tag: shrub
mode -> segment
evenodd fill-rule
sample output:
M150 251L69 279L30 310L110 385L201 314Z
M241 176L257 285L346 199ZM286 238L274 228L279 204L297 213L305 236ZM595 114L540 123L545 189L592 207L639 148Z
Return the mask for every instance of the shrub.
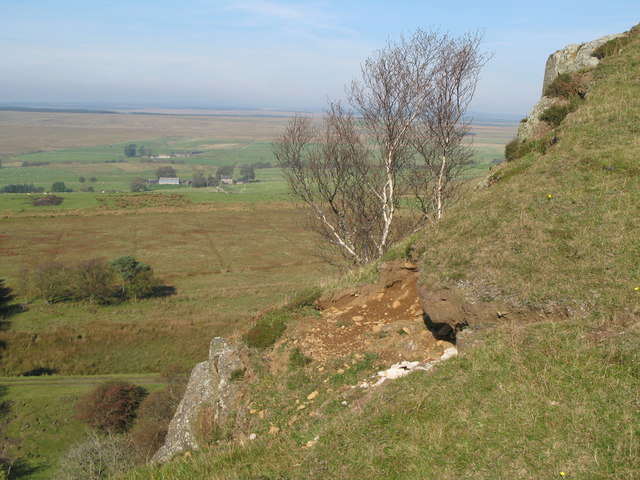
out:
M75 267L71 280L71 290L74 299L81 300L86 300L90 302L108 303L115 295L115 272L104 260L93 259L82 262Z
M273 311L268 313L258 320L256 324L244 335L244 340L250 348L266 348L274 344L282 335L286 329L286 323L290 318L283 310Z
M54 303L71 297L71 289L69 283L71 273L70 268L58 262L48 262L37 266L30 272L24 275L28 294L42 299L47 303Z
M136 465L135 453L131 448L126 438L112 435L102 437L91 431L87 438L71 446L61 459L59 469L56 478L62 480L105 480L133 469Z
M569 113L574 112L578 107L577 101L573 101L565 104L554 105L548 108L541 114L540 119L541 120L546 122L555 128L559 126Z
M295 347L291 352L289 356L289 367L293 369L301 368L309 364L312 360L304 355L299 347Z
M153 275L152 268L148 265L138 261L132 256L123 256L109 263L111 267L119 276L121 281L121 293L124 297L141 298L153 295L154 290L159 284Z
M167 389L152 393L143 400L140 406L136 420L130 433L131 442L140 456L144 461L148 461L153 455L163 444L167 433L169 424L174 414L178 404Z
M533 153L545 154L547 149L548 142L546 138L542 138L523 142L519 145L517 153L517 158L521 158L528 154Z
M59 205L63 202L64 198L54 195L44 195L46 196L37 197L32 200L32 204L35 206L54 206Z
M568 99L579 98L584 99L589 81L592 78L590 73L565 73L557 76L547 88L544 93L545 95L558 98Z
M322 294L322 289L318 287L310 287L296 292L290 303L291 307L296 307L313 306L316 300L318 300Z
M59 192L57 193L64 192L70 192L73 190L65 186L67 185L63 182L55 182L52 184L51 191L54 192Z
M515 160L520 157L517 155L519 147L519 142L517 138L515 138L505 146L505 157L507 161L511 161Z
M631 40L630 36L623 36L611 40L598 47L591 55L599 59L600 59L621 53L621 52L626 45L628 45Z
M133 179L132 179L130 183L130 191L133 192L140 192L147 191L148 189L146 181L143 178L137 177Z
M142 387L120 382L107 382L82 396L76 406L77 417L91 426L102 431L112 433L121 433L127 431L135 419L137 410L141 402L147 395L147 391Z
M137 416L130 434L131 439L134 446L143 460L148 461L153 454L158 450L163 443L166 436L169 424L183 395L188 379L188 371L179 366L171 365L164 368L160 376L166 386L163 390L152 393L143 400L138 411Z

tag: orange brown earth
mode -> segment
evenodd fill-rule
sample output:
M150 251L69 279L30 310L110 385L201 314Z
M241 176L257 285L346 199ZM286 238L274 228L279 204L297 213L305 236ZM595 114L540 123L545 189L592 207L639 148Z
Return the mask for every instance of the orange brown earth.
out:
M328 298L322 298L318 303L322 316L305 322L300 322L287 333L287 338L307 356L322 363L338 358L353 355L357 358L367 353L376 353L382 363L390 365L402 361L429 361L439 359L446 348L453 346L450 342L436 339L426 325L417 290L417 268L411 263L392 263L381 266L379 281L373 284L356 287L339 292Z

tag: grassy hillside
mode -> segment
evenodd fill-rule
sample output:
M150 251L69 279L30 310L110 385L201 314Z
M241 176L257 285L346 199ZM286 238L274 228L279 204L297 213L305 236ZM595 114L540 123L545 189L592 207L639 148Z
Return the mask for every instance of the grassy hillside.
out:
M466 334L477 346L430 372L413 374L373 393L365 402L339 395L339 389L320 391L329 398L310 415L299 414L276 425L282 428L274 435L263 433L278 416L267 411L264 423L256 425L257 439L245 446L219 444L204 452L177 459L159 468L143 468L124 477L129 480L259 479L416 479L420 478L467 479L541 479L561 477L579 479L634 479L640 470L640 320L640 163L637 155L640 119L640 37L635 36L621 54L607 57L594 73L594 82L584 102L557 128L557 139L544 156L529 155L494 172L492 186L474 194L447 213L445 220L427 231L414 246L421 259L421 281L430 288L457 289L470 300L505 300L521 307L542 308L554 314L534 323L518 323L508 318L482 330L471 325ZM302 367L303 375L286 371L262 381L264 397L287 386L291 391L281 401L281 413L322 382L314 362Z
M491 187L471 197L448 213L444 221L430 231L423 245L424 256L423 280L432 287L458 285L469 295L486 299L501 297L516 303L537 307L562 306L577 314L613 315L629 308L637 314L640 307L640 292L634 289L640 285L640 161L638 157L638 136L640 132L640 92L637 81L640 70L640 38L636 35L621 55L607 57L594 72L594 83L577 111L568 115L555 133L559 141L543 156L530 155L506 165L493 175L495 182Z

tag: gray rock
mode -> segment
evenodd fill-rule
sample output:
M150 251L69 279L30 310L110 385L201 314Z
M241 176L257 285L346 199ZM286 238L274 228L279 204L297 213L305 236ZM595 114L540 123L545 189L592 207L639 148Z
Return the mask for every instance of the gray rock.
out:
M600 46L611 40L626 35L621 33L605 36L584 44L573 44L555 52L548 57L546 64L541 99L533 108L526 121L520 123L518 130L517 139L520 142L542 136L546 127L544 123L540 121L540 115L548 108L561 100L545 96L544 93L555 78L561 74L575 72L595 67L600 61L591 55Z
M598 47L611 40L626 35L622 33L618 34L608 35L587 43L569 45L562 49L557 51L549 56L545 68L545 72L542 91L542 96L550 83L560 74L572 72L595 67L599 62L598 58L591 56Z
M539 102L535 105L526 120L520 123L518 130L517 137L518 141L522 142L527 139L531 139L536 137L542 127L540 117L545 110L559 101L558 99L550 97L543 96Z
M184 395L168 428L168 432L163 446L152 457L152 463L164 463L177 454L197 449L199 445L198 439L201 435L199 420L204 410L211 407L214 396L209 362L205 361L196 365L192 371Z
M214 428L225 425L238 407L238 401L241 395L240 387L231 379L235 372L243 370L244 365L236 349L223 338L217 337L211 341L208 360L198 364L193 368L185 393L168 428L168 432L163 445L152 458L151 463L163 463L182 453L199 449L203 441Z

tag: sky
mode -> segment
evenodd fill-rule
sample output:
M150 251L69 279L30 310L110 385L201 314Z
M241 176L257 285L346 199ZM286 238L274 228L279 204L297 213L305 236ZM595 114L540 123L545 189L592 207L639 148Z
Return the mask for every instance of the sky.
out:
M525 116L539 98L547 55L569 44L586 42L602 36L625 31L640 21L640 0L541 0L536 3L509 1L426 0L422 1L386 0L310 0L306 1L270 0L107 0L0 0L0 106L19 103L199 107L227 107L310 111L322 109L329 99L343 99L345 85L358 76L361 64L378 48L418 28L459 34L480 29L484 34L483 49L494 56L483 69L471 110Z

